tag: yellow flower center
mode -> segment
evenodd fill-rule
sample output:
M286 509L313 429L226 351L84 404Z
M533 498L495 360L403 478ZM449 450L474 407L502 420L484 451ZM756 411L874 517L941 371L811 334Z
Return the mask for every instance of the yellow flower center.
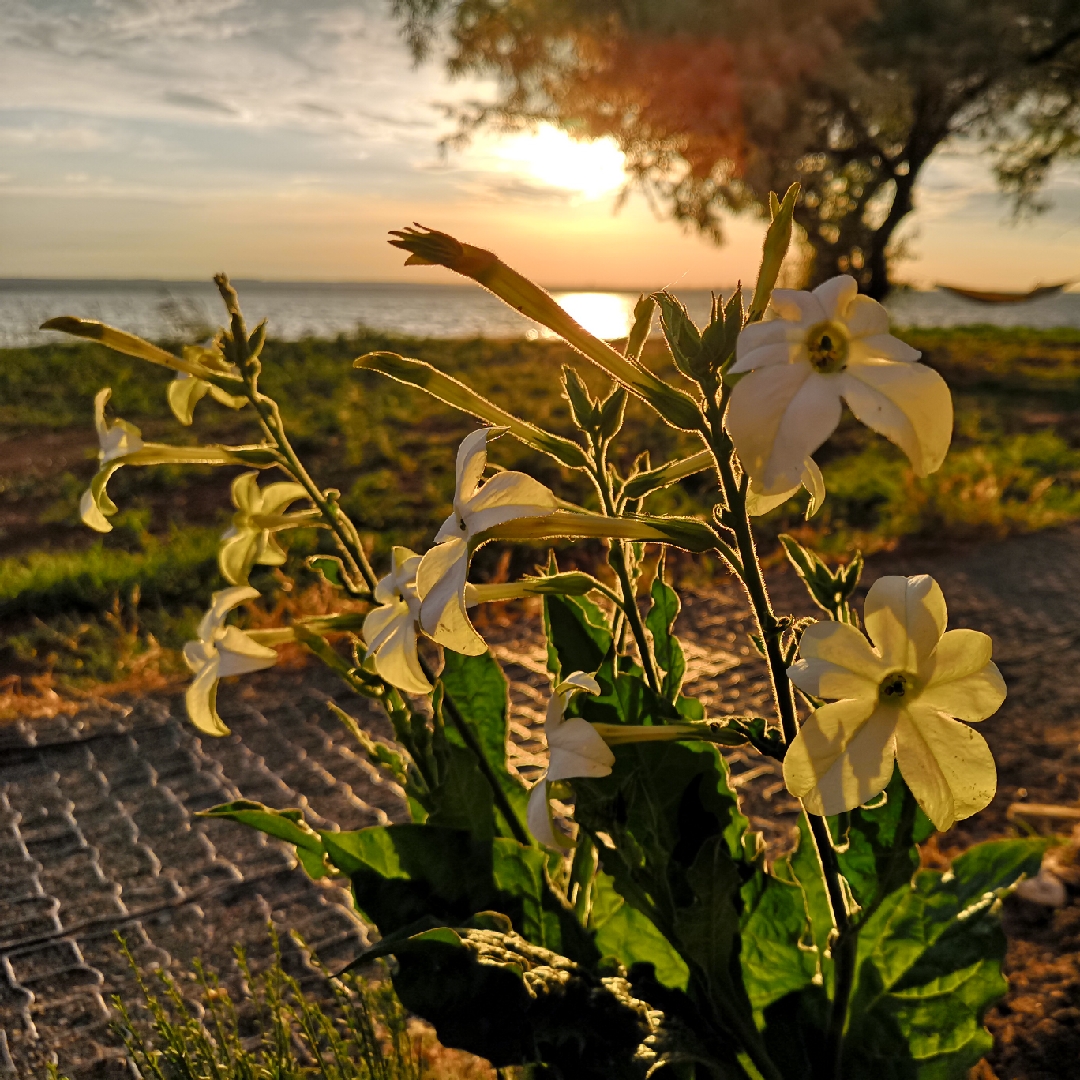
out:
M808 332L806 342L809 361L815 370L820 373L835 373L843 370L847 364L849 336L845 328L836 322L828 321L814 325Z
M883 704L900 704L915 691L914 679L912 675L901 672L892 672L883 679L879 686L879 698Z

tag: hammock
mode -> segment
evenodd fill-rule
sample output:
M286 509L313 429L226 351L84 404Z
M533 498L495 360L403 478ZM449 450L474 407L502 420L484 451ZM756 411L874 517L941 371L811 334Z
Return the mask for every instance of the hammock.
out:
M964 299L985 304L1008 304L1025 302L1057 295L1073 282L1067 281L1059 284L1049 285L1039 285L1027 292L987 291L971 289L940 283L937 287Z

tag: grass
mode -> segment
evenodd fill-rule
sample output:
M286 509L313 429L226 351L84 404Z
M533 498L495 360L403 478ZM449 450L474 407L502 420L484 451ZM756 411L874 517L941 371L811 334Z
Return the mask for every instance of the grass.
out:
M0 560L0 633L8 637L7 656L26 677L50 673L81 685L134 666L149 652L174 649L213 589L222 585L214 560L216 539L229 517L228 485L234 469L121 469L109 489L121 509L114 532L101 539L78 524L77 500L93 470L92 398L98 387L112 385L115 413L141 426L145 437L178 442L245 442L259 437L249 415L202 403L191 429L181 429L168 414L164 390L170 373L88 344L8 350L0 355L0 426L12 439L0 465L0 533L12 555ZM829 494L817 518L804 522L802 496L760 521L765 552L777 532L790 531L828 554L909 544L956 544L1080 520L1080 332L972 327L901 332L951 384L957 416L953 448L938 474L916 479L899 449L848 419L819 454ZM394 543L423 550L447 512L453 489L454 450L475 422L408 387L350 366L355 355L383 348L426 360L535 423L567 436L573 429L558 383L561 364L574 361L595 392L605 388L601 375L559 343L419 340L360 330L355 336L266 345L263 387L281 402L289 431L320 482L337 488L380 566ZM655 424L643 406L630 403L618 462L625 468L646 448L654 464L697 448L689 437ZM524 468L569 499L588 500L590 492L578 477L504 437L491 456L506 468ZM705 475L653 495L648 508L658 513L708 512L716 491ZM493 546L479 552L475 576L517 576L538 561L543 552L515 547L508 556ZM295 556L277 579L266 575L255 583L269 590L292 583L302 592L309 585L300 557L328 541L322 533L299 536ZM647 360L654 370L677 379L660 344L650 343ZM566 549L566 557L596 562L595 544ZM696 566L699 584L716 568Z
M130 1066L145 1080L433 1080L486 1080L495 1074L485 1063L466 1054L443 1049L429 1033L410 1023L388 980L372 981L347 973L334 979L323 969L317 995L286 970L278 938L271 927L274 960L263 973L254 974L242 949L236 948L236 964L245 991L237 1001L217 974L196 961L186 987L168 973L158 970L149 981L121 938L121 947L135 975L140 994L138 1000L126 1001L114 996L115 1030L126 1050ZM50 1080L62 1080L56 1067L49 1070Z

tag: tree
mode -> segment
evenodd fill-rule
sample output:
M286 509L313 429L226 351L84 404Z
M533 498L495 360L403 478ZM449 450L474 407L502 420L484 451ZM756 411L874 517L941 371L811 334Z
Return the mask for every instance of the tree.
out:
M460 112L462 138L481 124L515 128L549 120L582 137L612 136L624 151L631 181L674 216L721 240L721 212L765 211L768 193L799 180L805 192L795 216L807 246L806 278L811 285L840 272L854 274L862 290L880 299L889 289L889 261L901 222L913 208L917 177L935 150L952 137L977 136L992 156L998 179L1020 213L1041 209L1038 192L1054 160L1080 151L1080 5L1071 0L752 0L392 0L415 56L422 60L440 33L449 35L448 71L497 76L501 93L495 105L476 105Z

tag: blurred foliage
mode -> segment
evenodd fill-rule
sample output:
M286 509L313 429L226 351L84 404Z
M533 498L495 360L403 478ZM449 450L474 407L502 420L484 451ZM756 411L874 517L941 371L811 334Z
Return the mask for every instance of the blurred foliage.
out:
M180 428L169 416L164 391L169 373L88 344L8 350L0 356L0 425L10 436L0 460L0 533L10 554L0 560L0 631L7 640L4 664L26 674L49 672L77 685L120 677L153 655L155 671L183 671L173 651L190 635L199 611L222 582L216 566L216 540L228 521L230 469L160 467L120 470L110 488L121 510L113 532L101 538L78 523L77 502L93 471L92 397L101 385L112 385L117 415L141 424L145 436L172 441L248 441L258 437L251 416L204 404L190 429ZM1080 331L974 328L913 330L901 333L951 383L956 409L955 444L940 472L917 480L898 449L849 419L818 454L829 491L820 514L804 522L805 496L797 497L762 520L763 553L770 558L770 538L786 531L826 553L869 552L898 542L947 545L1080 520ZM558 374L564 362L574 362L594 393L606 392L603 377L559 342L417 340L364 331L354 336L266 345L263 386L280 401L296 445L322 482L337 487L380 564L394 543L423 550L450 508L456 443L479 423L404 385L350 367L355 355L382 348L428 361L527 419L565 436L572 433L568 405L560 395ZM656 425L633 399L628 406L621 468L629 469L632 455L648 448L653 465L698 448L690 437ZM505 436L493 445L492 459L507 468L526 468L565 497L591 504L592 492L574 475ZM477 553L476 580L514 578L543 560L543 550L490 545ZM649 509L661 513L699 512L716 498L701 474L650 496ZM328 543L324 532L310 530L289 535L291 556L284 575L301 591L313 581L302 560ZM675 557L671 563L687 583L706 585L719 568L710 560ZM602 546L597 540L560 553L560 561L602 570ZM650 368L677 382L681 379L660 343L650 341L644 357ZM272 597L281 583L268 574L256 583Z
M999 181L1021 209L1039 209L1038 191L1054 161L1080 151L1080 12L1074 0L816 0L798 4L775 0L744 4L697 0L556 0L393 0L406 37L418 58L437 49L452 75L471 73L499 81L495 104L469 104L459 111L462 137L481 125L518 130L547 119L578 137L613 137L625 154L628 174L676 218L720 239L722 212L765 209L769 190L783 191L797 179L805 192L795 215L809 245L808 283L851 272L869 294L880 297L888 290L888 251L913 204L912 191L927 160L948 138L977 135L992 151Z

